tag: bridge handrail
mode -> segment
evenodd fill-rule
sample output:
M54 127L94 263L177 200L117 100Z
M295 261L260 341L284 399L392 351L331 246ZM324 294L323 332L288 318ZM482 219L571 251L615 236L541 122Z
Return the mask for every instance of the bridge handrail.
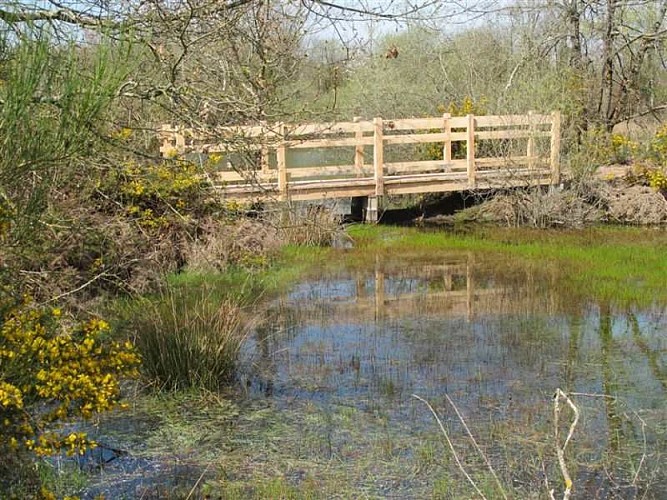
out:
M162 145L160 151L166 157L194 152L210 154L231 152L240 148L258 152L259 163L249 176L247 172L228 171L219 173L219 181L225 183L242 182L256 182L274 185L281 199L289 198L289 186L307 182L311 184L330 182L341 176L347 178L350 185L374 183L376 196L384 195L386 182L395 183L409 177L412 181L425 172L448 174L464 173L469 188L477 187L479 177L505 166L524 166L531 171L548 171L552 185L560 182L560 113L556 111L550 114L503 115L454 117L448 114L437 117L388 119L377 117L371 120L356 119L346 122L292 124L284 123L221 127L214 130L215 142L210 141L214 134L164 124L161 129ZM290 168L287 163L287 150L294 149L355 147L353 164ZM442 159L385 162L385 146L401 144L421 144L442 142ZM526 139L525 155L476 157L478 141L512 140ZM549 157L540 156L536 144L539 138L549 138ZM452 146L457 143L465 144L466 157L459 159L453 158ZM368 145L373 147L373 164L366 164L364 150ZM275 167L270 167L270 154L275 154Z

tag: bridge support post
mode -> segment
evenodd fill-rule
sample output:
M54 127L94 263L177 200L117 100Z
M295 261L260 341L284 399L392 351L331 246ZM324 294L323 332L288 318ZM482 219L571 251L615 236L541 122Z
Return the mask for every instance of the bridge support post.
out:
M379 221L379 217L380 205L381 197L377 196L370 196L365 198L364 206L363 211L363 221L366 223L376 223Z

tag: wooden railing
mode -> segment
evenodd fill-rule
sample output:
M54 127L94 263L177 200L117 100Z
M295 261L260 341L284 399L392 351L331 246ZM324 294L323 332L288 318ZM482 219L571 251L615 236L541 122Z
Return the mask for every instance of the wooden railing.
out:
M438 117L387 120L379 117L371 121L358 119L350 122L270 125L227 127L217 130L216 143L191 130L168 126L162 128L162 154L166 157L191 153L209 154L226 154L243 150L255 159L249 167L229 166L220 169L216 179L221 190L229 197L250 198L275 195L280 199L312 199L357 196L374 196L537 184L556 184L560 182L559 150L560 146L560 113L545 115L530 112L526 115L452 117L448 114ZM298 166L288 164L288 152L306 149L320 150L330 148L346 148L351 151L346 162L336 165L310 164ZM423 146L431 143L430 158L396 158L391 149L405 145L419 145L411 154L424 156ZM433 145L437 145L438 155L433 155Z

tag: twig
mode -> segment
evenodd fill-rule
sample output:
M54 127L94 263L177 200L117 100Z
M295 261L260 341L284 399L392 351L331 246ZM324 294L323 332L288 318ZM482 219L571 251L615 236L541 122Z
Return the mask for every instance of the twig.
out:
M577 408L568 396L558 387L554 396L554 420L555 436L556 450L559 464L565 483L565 490L563 496L563 500L569 500L573 484L565 461L564 453L573 435L579 419L579 412ZM570 426L568 434L562 447L559 446L559 423L560 407L559 402L561 398L565 400L573 411L575 416Z
M197 487L200 483L207 472L210 466L210 462L201 474L196 482L193 486L188 495L186 498L186 500L190 499L194 493Z
M555 490L551 488L550 487L547 474L546 469L544 465L544 462L542 462L542 468L544 481L546 489L549 495L550 500L555 500L554 492Z
M71 295L80 291L87 287L102 277L109 274L105 271L95 276L85 283L74 289L59 295L43 302L41 305L44 305L49 303L54 302L64 297Z
M444 426L441 420L429 402L417 395L413 394L412 396L426 405L432 414L435 418L441 430L459 468L466 478L470 483L481 498L486 499L485 495L479 489L474 481L466 471L461 462L456 452Z
M485 454L479 446L461 414L456 406L447 393L445 395L446 399L453 408L456 414L463 426L477 451L483 459L488 468L495 480L499 488L503 498L506 500L508 498L501 483L488 459Z

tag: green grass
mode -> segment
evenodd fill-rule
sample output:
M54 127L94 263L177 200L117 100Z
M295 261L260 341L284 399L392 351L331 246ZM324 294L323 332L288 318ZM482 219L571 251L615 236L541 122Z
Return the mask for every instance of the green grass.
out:
M569 231L481 228L464 232L440 231L422 231L412 228L390 228L374 226L357 226L350 229L350 235L357 242L359 251L398 254L406 259L417 258L421 255L460 251L485 255L493 254L495 258L506 258L509 266L525 264L550 267L558 273L560 282L580 298L590 298L624 305L633 304L647 305L655 301L660 302L667 300L667 231L657 229L621 228L596 228L578 231Z

